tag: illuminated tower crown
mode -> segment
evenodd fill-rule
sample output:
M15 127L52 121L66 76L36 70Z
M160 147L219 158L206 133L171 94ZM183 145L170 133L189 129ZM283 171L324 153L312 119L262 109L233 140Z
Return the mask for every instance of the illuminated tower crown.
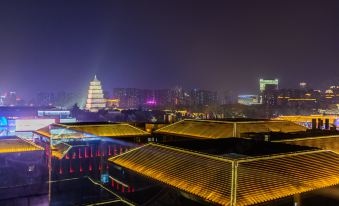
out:
M93 81L91 81L89 87L88 92L88 96L86 105L86 109L92 112L96 112L100 110L100 109L104 109L106 106L106 101L104 98L103 90L102 89L101 83L97 78L95 74Z

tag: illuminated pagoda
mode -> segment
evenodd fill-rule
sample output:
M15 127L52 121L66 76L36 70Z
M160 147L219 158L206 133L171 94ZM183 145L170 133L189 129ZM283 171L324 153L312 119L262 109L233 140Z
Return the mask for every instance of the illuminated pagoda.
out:
M97 78L95 74L93 81L90 82L88 93L88 96L86 104L86 109L90 111L91 112L97 112L101 109L104 109L106 106L106 101L105 101L101 83Z

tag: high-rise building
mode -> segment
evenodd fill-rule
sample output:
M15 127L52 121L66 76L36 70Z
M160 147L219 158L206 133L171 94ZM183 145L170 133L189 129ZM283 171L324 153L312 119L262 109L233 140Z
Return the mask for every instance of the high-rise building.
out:
M132 88L114 88L113 93L113 98L115 99L119 99L119 107L129 109L134 108L138 108L141 104L140 95L141 91L140 89Z
M271 80L261 79L259 80L260 92L264 92L266 90L277 90L278 88L279 80L277 79Z
M1 95L0 98L0 106L4 106L5 104L5 98L6 96L5 95Z
M149 103L154 103L158 101L155 98L155 92L156 91L147 89L129 88L114 88L113 91L113 98L119 100L119 107L127 109L135 109L146 105Z
M227 91L219 91L218 95L217 93L218 100L218 104L222 105L231 104L237 102L238 98L237 100L237 95L231 91L229 90L225 90Z
M56 98L54 93L52 92L39 92L37 95L36 101L36 105L39 106L55 106L56 102Z
M277 93L279 81L278 79L269 80L265 79L260 79L259 81L260 99L260 103L267 105L272 105L272 106L277 104L277 99L278 95Z
M160 89L154 90L148 89L126 88L114 88L113 93L113 98L119 100L119 107L129 109L134 108L145 107L147 108L156 106L157 108L170 109L177 107L205 106L217 104L218 97L217 92L197 89L183 89L178 87L174 89Z
M212 105L217 103L217 92L204 90L197 89L193 89L189 91L190 97L190 106L203 106Z
M88 92L88 96L86 105L86 109L90 111L91 112L97 112L100 110L105 108L106 106L106 101L104 98L104 96L101 83L97 78L95 74L93 81L91 81L89 87Z
M162 89L158 90L154 90L154 100L156 101L156 105L163 108L167 109L174 108L175 102L175 100L174 91L170 89Z
M1 105L6 106L17 106L17 97L16 92L12 91L11 92L7 92L4 96L1 96Z

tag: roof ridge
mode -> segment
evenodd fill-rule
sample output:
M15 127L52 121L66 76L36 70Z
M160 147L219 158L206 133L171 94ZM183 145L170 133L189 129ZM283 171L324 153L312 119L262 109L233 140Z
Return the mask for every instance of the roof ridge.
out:
M216 155L209 154L201 152L190 150L172 146L165 145L157 143L151 142L152 143L148 143L136 148L132 149L127 152L117 155L109 159L110 160L112 160L124 155L131 152L142 149L142 148L150 146L154 146L163 148L179 152L186 153L191 155L203 157L216 160L230 163L234 162L234 160L229 158L223 157Z
M119 157L124 156L124 155L132 152L135 151L142 149L142 148L147 146L148 145L150 144L145 144L143 145L142 145L138 147L131 149L126 152L116 155L108 159L108 161L113 161L113 160L118 158Z
M253 157L246 157L237 159L236 161L240 163L243 162L250 162L255 161L268 159L272 159L284 157L288 157L302 155L317 153L326 152L332 152L331 150L315 149L309 149L311 150L302 151L298 151L285 153L281 153L268 155L264 155Z

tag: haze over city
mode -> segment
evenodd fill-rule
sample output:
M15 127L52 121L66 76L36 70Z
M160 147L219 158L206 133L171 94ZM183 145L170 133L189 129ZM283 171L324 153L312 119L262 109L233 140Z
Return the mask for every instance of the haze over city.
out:
M238 92L256 92L259 78L279 78L281 86L288 88L297 87L301 80L316 88L325 88L339 81L339 32L338 19L339 1L215 1L211 4L197 0L181 1L80 1L55 1L51 2L35 1L0 1L0 92L15 91L20 95L26 97L34 95L40 91L86 91L89 82L96 73L108 91L115 87L158 88L171 88L178 85L189 88L199 88L213 90L232 90Z
M179 206L339 206L339 0L329 0L144 0L0 0L0 206Z

